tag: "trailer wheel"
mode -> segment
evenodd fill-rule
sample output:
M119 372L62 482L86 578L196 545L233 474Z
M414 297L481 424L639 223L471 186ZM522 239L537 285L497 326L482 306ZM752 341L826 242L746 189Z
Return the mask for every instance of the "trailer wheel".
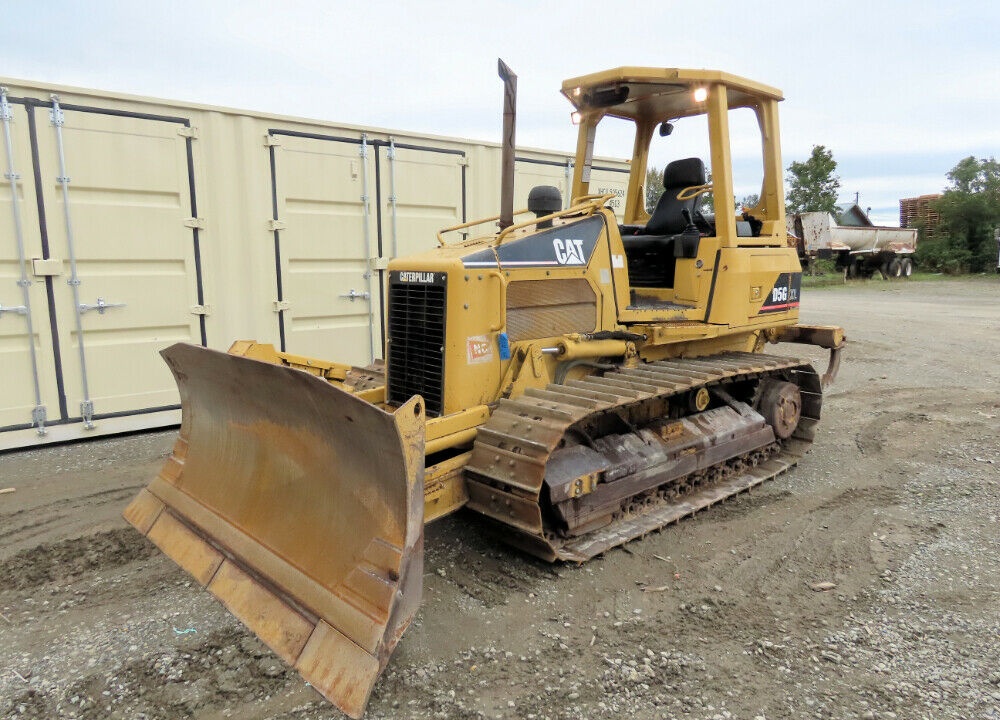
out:
M889 263L888 272L890 278L897 279L902 276L902 265L900 259L896 258L892 258L894 259Z
M912 264L912 260L908 257L902 259L901 264L902 268L902 277L907 278L911 277L913 270Z

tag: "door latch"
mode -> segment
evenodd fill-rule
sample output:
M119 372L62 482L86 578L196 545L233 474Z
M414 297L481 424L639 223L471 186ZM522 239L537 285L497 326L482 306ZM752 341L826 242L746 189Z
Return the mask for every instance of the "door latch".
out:
M370 300L370 293L367 291L360 292L355 290L351 288L348 293L342 294L339 296L350 299L352 303L357 299Z
M23 305L19 306L4 306L0 303L0 317L2 317L3 313L13 313L23 315L27 315L27 307Z
M82 303L78 306L81 314L93 310L97 310L99 314L103 315L107 309L125 307L126 303L107 303L102 297L98 297L96 304L88 304Z

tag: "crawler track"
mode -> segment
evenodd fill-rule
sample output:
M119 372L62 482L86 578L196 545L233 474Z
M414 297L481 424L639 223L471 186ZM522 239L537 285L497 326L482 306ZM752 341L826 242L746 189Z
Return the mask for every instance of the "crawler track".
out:
M801 360L753 353L729 353L708 358L667 360L645 364L527 392L515 400L502 400L488 422L480 429L466 472L471 508L491 518L504 540L546 560L582 561L676 521L774 477L795 465L812 442L823 399L819 377L811 365ZM618 416L615 421L633 428L635 442L641 442L641 429L675 409L701 387L726 398L729 389L740 388L747 402L765 377L797 384L801 397L801 418L791 437L745 448L708 465L692 457L689 471L665 481L661 477L642 487L640 474L615 478L614 483L627 482L637 490L618 505L608 518L588 532L567 533L555 520L546 474L553 452L587 434L582 428L601 424L604 417ZM711 459L713 453L706 451L703 458Z

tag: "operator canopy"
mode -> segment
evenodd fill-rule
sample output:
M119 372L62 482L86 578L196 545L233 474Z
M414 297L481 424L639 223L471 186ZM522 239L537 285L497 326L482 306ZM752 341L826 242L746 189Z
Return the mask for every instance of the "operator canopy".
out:
M581 114L598 110L610 115L634 120L645 119L670 119L706 113L707 88L716 83L727 86L729 108L751 105L760 98L783 100L781 92L772 87L720 71L623 67L567 80L563 83L562 92Z

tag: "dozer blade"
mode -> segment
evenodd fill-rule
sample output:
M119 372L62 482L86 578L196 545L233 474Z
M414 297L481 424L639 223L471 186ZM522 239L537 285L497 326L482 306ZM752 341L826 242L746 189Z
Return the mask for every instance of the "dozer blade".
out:
M321 693L351 717L360 718L375 681L419 606L422 583L423 533L424 407L418 396L390 414L305 372L180 343L162 352L178 383L182 404L182 426L172 454L158 476L130 503L123 516L219 599L234 614Z

